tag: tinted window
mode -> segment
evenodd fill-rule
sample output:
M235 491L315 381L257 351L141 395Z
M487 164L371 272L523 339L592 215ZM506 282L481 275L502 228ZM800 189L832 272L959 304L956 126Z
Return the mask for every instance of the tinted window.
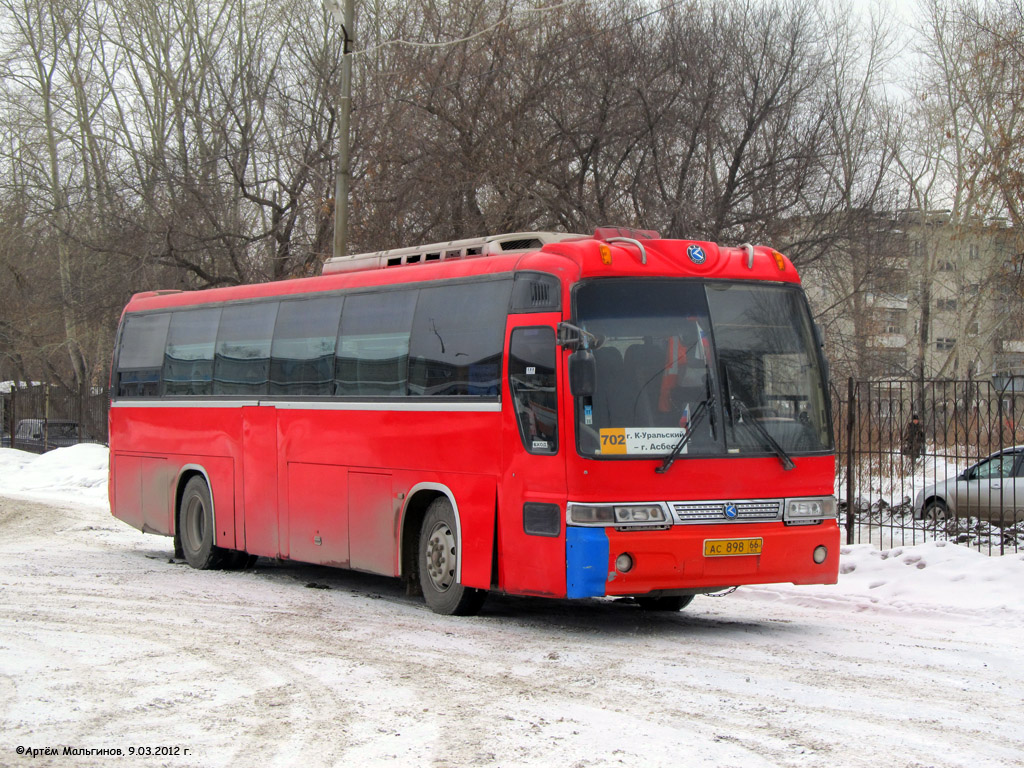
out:
M410 390L411 394L456 396L467 395L498 397L500 391L501 361L505 321L511 289L510 281L503 281L422 288L417 305L410 349Z
M158 396L161 370L171 313L160 313L144 315L126 315L118 356L116 390L117 396Z
M221 308L174 311L169 326L163 366L164 393L168 395L212 395L212 382L214 351Z
M715 343L719 359L719 378L726 393L722 403L730 408L725 428L728 447L744 452L767 450L764 436L748 422L755 419L786 451L821 451L831 448L827 389L819 365L818 350L806 301L800 291L793 287L760 284L708 283L707 293Z
M711 328L703 284L686 281L616 279L590 281L580 285L576 294L578 324L602 339L594 352L597 380L593 397L583 398L577 404L577 434L582 452L597 455L666 455L688 430L694 431L684 451L688 454L722 454L720 421L703 417L694 427L690 420L712 391L711 352L708 333Z
M345 299L336 357L336 395L403 396L407 394L409 341L417 292L413 290L350 295Z
M685 433L692 436L684 447L685 455L716 455L771 454L779 447L786 452L819 452L831 449L827 391L806 300L798 287L757 282L609 279L583 282L575 291L577 325L602 338L595 352L597 383L593 398L581 398L577 405L579 446L583 453L618 456L666 455Z
M252 394L266 394L269 374L271 340L278 307L277 303L261 302L257 303L225 307L221 317L215 352L213 393L227 395Z
M334 386L334 355L343 298L337 296L305 300L287 301L280 303L271 351L270 381L269 394L314 395L332 395Z
M551 454L557 453L557 394L555 368L556 356L555 333L551 327L515 329L511 335L509 354L509 373L510 387L524 446L530 453Z

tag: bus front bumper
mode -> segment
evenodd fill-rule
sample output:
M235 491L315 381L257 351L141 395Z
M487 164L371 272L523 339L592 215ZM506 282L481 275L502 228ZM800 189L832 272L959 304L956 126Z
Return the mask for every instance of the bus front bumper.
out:
M826 520L815 525L789 526L781 522L761 525L676 525L666 530L624 531L613 528L568 526L566 530L567 566L567 598L643 595L654 593L699 593L738 585L780 583L809 584L835 584L838 578L840 537L836 520Z

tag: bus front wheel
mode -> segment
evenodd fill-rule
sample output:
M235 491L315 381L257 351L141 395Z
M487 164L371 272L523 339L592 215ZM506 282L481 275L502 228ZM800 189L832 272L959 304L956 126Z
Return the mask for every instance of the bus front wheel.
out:
M185 487L179 509L178 529L181 548L185 559L191 567L202 570L219 568L223 560L224 550L214 545L215 531L212 502L210 491L204 479L197 476L189 480Z
M458 531L453 508L448 498L441 497L432 502L428 509L420 532L418 556L419 581L426 603L434 612L445 615L473 616L480 610L487 594L486 590L465 587L458 581L459 565Z

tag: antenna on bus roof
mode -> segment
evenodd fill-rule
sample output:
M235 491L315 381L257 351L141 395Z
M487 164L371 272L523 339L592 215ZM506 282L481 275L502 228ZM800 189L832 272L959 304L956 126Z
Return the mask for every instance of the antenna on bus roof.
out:
M414 264L538 250L545 244L586 237L578 234L551 232L522 232L497 235L360 254L342 256L328 259L321 273L326 274L354 271L362 271Z

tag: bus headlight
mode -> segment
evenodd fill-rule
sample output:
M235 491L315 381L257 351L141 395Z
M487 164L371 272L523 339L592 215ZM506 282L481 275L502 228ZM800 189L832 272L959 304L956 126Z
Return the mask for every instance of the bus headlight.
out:
M614 506L615 523L619 525L633 523L662 523L666 522L666 517L664 511L660 506L654 505L627 505L623 506Z
M611 507L605 507L590 505L585 505L573 504L569 506L569 522L573 524L582 525L611 525L614 521L614 515Z
M787 499L784 515L784 521L788 524L814 524L826 519L835 519L837 508L836 501L835 496Z
M637 526L666 526L669 522L669 518L664 508L660 504L608 505L569 504L568 523L577 525L626 527Z

